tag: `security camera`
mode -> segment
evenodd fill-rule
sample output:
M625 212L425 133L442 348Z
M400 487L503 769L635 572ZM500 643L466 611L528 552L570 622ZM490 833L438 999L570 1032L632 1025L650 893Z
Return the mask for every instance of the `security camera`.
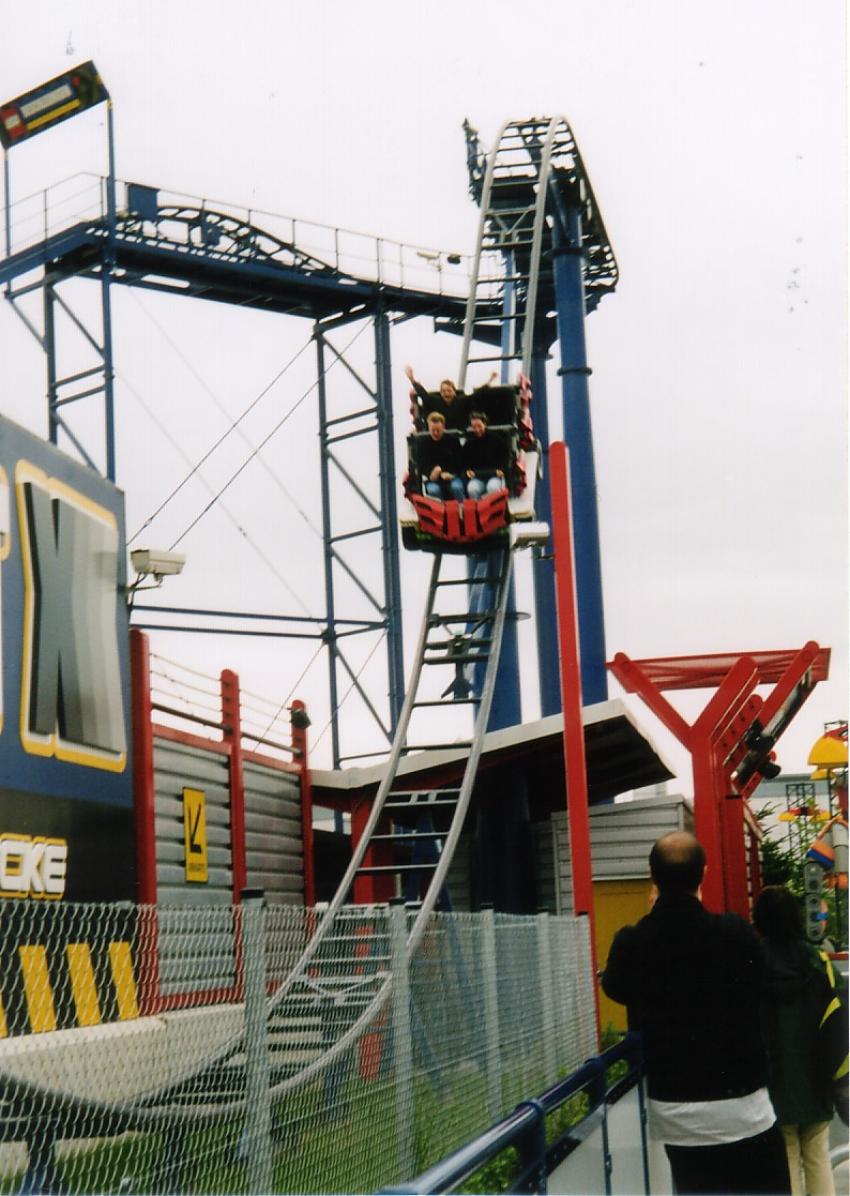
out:
M186 558L183 554L161 550L138 549L131 552L131 560L134 570L141 576L153 576L158 578L169 575L179 575L183 570Z

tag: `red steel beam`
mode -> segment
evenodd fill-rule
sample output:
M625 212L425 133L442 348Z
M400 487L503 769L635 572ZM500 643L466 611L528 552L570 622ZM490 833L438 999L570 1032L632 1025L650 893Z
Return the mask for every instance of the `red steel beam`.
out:
M782 651L745 654L719 654L633 661L621 652L607 665L627 691L638 694L649 708L691 753L694 783L695 830L706 851L707 867L703 896L708 908L731 910L749 916L744 801L761 779L756 772L744 786L736 785L732 775L747 755L746 734L758 724L764 733L778 739L817 684L827 676L830 652L811 640L798 652ZM717 689L693 725L689 725L661 694L662 689L703 687L716 684ZM773 690L764 701L753 692L758 685L776 681ZM757 863L752 864L753 842L750 828L750 850L754 892L760 884Z
M582 720L582 696L569 471L569 454L564 442L550 444L549 461L551 484L552 537L553 542L562 706L564 722L564 749L574 914L588 916L593 975L597 969L588 795L584 735ZM598 993L594 984L597 1024L599 1017Z
M247 885L247 873L244 794L244 775L242 751L240 687L237 673L225 668L220 675L220 686L223 730L222 738L229 747L229 770L230 792L232 893L234 905L240 904L242 891Z
M315 905L316 897L312 791L308 755L307 724L304 718L296 716L291 720L291 740L294 751L294 758L300 765L300 778L303 866L304 903L308 908ZM292 702L290 709L291 714L307 711L304 702L297 699Z

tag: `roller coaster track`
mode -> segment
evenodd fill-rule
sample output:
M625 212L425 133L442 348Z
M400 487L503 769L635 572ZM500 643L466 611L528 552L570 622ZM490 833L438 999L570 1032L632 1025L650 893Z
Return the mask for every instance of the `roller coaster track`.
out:
M509 121L501 128L496 147L487 160L481 195L479 231L465 316L459 384L463 388L469 364L487 363L500 369L505 382L513 363L518 363L522 373L529 375L541 300L552 290L552 272L548 254L551 232L547 219L558 209L559 197L569 193L571 203L578 203L581 221L581 247L585 263L585 286L587 309L592 311L603 294L613 290L619 277L616 262L572 131L563 117ZM482 341L498 351L473 352L473 341ZM488 268L501 254L501 268L494 272Z
M415 659L386 770L348 868L296 966L267 1003L268 1021L284 1027L312 1021L332 1022L336 1038L302 1066L276 1067L272 1053L270 1097L278 1098L322 1074L371 1027L391 996L392 976L386 953L386 932L372 927L365 960L345 926L354 915L369 923L369 908L349 905L351 890L361 878L380 876L427 878L424 894L409 912L406 955L411 961L438 906L469 807L494 694L509 593L514 552L540 534L540 525L514 525L509 545L482 558L473 578L445 577L447 557L435 553ZM137 1094L129 1103L54 1097L58 1103L83 1108L104 1127L153 1127L178 1121L209 1123L245 1111L244 1035L240 1030L202 1061L191 1063L164 1088ZM406 758L437 746L467 752L462 780L457 788L418 790L400 787L399 770ZM441 707L457 725L457 712L466 707L475 710L470 738L435 744L412 743L409 730L416 711ZM3 1082L4 1096L25 1102L54 1095L12 1078ZM430 862L410 861L410 845L428 839L435 847ZM485 674L477 694L468 679L472 671ZM375 850L382 851L385 862L373 863ZM471 587L471 603L457 600ZM441 686L448 679L439 697L429 696Z
M420 888L407 921L406 957L412 960L438 906L469 808L494 695L515 550L542 537L540 525L513 525L508 546L478 558L472 577L444 577L444 555L435 554L415 659L384 775L346 871L328 908L317 915L315 929L293 971L268 1000L268 1018L285 1027L311 1017L333 1025L333 1042L324 1035L320 1051L302 1065L272 1067L271 1095L278 1098L319 1076L363 1036L389 1001L393 977L381 936L371 928L367 959L351 950L352 937L342 932L353 916L368 920L368 909L350 904L353 890L367 878L388 877L403 888L407 879ZM583 245L596 295L613 286L617 271L590 193L569 127L561 118L515 122L505 125L486 169L478 244L466 312L460 382L474 361L517 363L528 373L536 312L547 239L547 197L553 177L584 194L585 226L598 248L595 258L586 238ZM197 1122L218 1119L244 1109L243 1034L237 1033L215 1053L190 1065L168 1088L141 1095L131 1107L103 1104L96 1106L103 1117L124 1117L135 1125L156 1124L176 1116ZM457 788L418 790L403 787L404 762L417 752L438 747L467 753L462 780ZM427 743L411 742L410 727L415 711L473 709L473 725L469 739ZM252 230L210 217L215 236L231 245ZM495 251L500 251L508 268L497 275L485 275L481 266ZM498 343L498 356L469 357L473 340ZM273 257L293 254L294 247L283 242L259 247ZM432 697L434 669L449 681L438 697ZM191 222L196 214L176 209L171 218ZM428 861L411 849L425 843L432 848ZM315 259L298 264L321 273L325 264ZM208 1080L207 1091L222 1082L214 1097L198 1097ZM494 303L506 309L503 317L494 314Z

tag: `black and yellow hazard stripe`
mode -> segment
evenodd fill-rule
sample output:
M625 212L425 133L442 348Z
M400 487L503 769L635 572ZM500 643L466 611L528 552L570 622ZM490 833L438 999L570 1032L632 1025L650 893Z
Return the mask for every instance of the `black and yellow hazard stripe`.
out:
M52 907L53 917L33 916L27 903L21 903L16 916L4 905L0 922L0 1038L134 1019L139 1014L130 924L110 926L107 934L81 934L79 930L96 928L74 926L72 918L57 916L58 908Z

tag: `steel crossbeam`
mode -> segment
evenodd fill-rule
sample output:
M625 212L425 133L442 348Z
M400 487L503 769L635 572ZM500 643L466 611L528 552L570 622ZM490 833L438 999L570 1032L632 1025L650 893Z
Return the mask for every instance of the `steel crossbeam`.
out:
M757 860L754 856L753 833L746 819L745 801L763 778L758 766L766 763L771 745L777 741L819 681L827 678L829 651L810 641L797 652L721 654L665 659L634 660L619 652L607 666L627 692L636 694L690 753L693 773L695 830L706 851L708 865L702 895L708 908L749 915L751 897L759 884ZM669 689L704 688L707 684L716 688L696 720L690 725L661 692ZM764 700L754 692L758 686L773 683L773 688ZM747 839L749 843L751 877L747 879Z

